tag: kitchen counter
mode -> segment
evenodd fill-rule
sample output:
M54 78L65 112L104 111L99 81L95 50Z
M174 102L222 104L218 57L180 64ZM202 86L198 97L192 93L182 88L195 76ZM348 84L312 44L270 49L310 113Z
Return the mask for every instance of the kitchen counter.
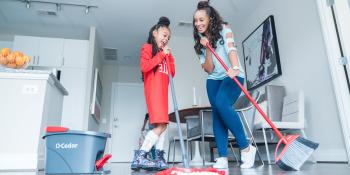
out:
M0 78L5 79L44 79L48 80L51 84L56 86L63 94L64 95L68 95L68 92L59 81L55 75L50 71L42 70L33 70L19 69L15 69L5 68L1 66L0 67Z
M45 130L47 126L61 126L63 101L63 97L69 93L50 71L26 70L17 70L4 68L0 68L0 125L1 144L0 145L0 171L11 171L32 170L36 171L44 168L45 148L45 143L41 136L45 135Z

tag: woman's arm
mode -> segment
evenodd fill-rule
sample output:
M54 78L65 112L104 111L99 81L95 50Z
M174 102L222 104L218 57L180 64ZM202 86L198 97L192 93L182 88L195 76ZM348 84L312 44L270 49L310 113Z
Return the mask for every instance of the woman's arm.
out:
M206 37L202 37L200 42L201 42L202 45L206 48L205 51L206 52L205 55L205 61L202 65L203 68L207 73L211 74L215 67L213 63L212 56L212 54L209 48L206 47L207 42L208 44L208 39Z
M226 35L222 37L224 37L225 45L225 49L228 54L230 64L232 65L227 73L231 78L240 74L240 67L237 54L237 49L235 45L233 37L233 33L229 26L225 24L224 29L224 35Z

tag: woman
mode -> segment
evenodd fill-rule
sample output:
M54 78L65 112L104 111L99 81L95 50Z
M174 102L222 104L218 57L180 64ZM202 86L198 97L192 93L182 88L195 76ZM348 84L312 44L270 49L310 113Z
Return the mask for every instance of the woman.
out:
M149 116L150 124L156 126L148 132L140 149L135 151L134 159L131 165L131 170L137 170L141 169L150 170L163 170L168 168L164 158L164 143L165 131L169 122L168 115L168 89L169 79L168 74L171 73L173 77L175 73L174 59L170 51L170 49L167 45L171 35L169 27L170 23L169 19L165 17L161 17L158 23L150 29L148 40L146 44L144 44L141 50L141 72L143 73L144 81L144 90ZM147 155L155 144L156 150L156 160L152 161L147 158Z
M233 106L234 102L237 100L241 93L240 89L231 78L236 77L243 85L244 81L244 74L238 58L231 28L222 19L217 11L211 6L210 6L208 1L200 1L197 6L197 10L195 11L193 23L194 27L194 36L195 44L194 49L199 56L202 67L208 73L207 84L206 82L208 98L212 107L213 123L213 128L215 139L218 149L219 157L213 167L221 169L228 168L227 154L228 136L228 130L230 130L234 135L241 150L241 159L242 161L241 168L251 168L254 164L256 148L249 144L239 117ZM220 57L230 69L227 72L217 60L206 45L208 41Z

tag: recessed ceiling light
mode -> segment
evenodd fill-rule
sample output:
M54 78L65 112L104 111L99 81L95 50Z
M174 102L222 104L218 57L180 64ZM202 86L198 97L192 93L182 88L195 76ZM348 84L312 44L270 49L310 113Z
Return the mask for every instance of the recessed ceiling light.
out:
M57 9L57 13L59 11L61 11L61 4L56 4Z
M28 8L29 10L30 6L30 2L28 1L26 1L26 8Z
M192 22L184 21L179 21L177 25L179 26L188 27L192 27L193 23L192 25Z
M89 8L91 7L87 6L86 5L85 14L88 14L89 12Z

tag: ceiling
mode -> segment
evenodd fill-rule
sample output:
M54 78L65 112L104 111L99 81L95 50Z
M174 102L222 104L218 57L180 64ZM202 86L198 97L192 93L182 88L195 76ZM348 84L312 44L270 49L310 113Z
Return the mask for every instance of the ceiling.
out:
M61 37L77 39L88 39L90 26L95 26L99 40L99 44L101 48L116 48L118 51L118 64L134 65L138 64L140 47L146 40L149 28L157 22L160 16L167 16L171 21L172 34L176 36L192 36L192 27L187 27L176 25L180 22L192 22L193 13L199 0L100 0L42 0L40 1L63 3L71 3L87 5L94 5L99 7L90 9L89 13L85 15L85 8L73 6L62 6L59 12L55 4L44 4L32 3L30 9L26 9L26 5L18 0L0 0L0 35L16 35L14 34L54 37ZM212 0L211 3L220 13L226 22L237 24L247 17L251 11L255 9L260 1L258 0ZM38 14L38 10L52 11L57 12L57 16L43 16Z

